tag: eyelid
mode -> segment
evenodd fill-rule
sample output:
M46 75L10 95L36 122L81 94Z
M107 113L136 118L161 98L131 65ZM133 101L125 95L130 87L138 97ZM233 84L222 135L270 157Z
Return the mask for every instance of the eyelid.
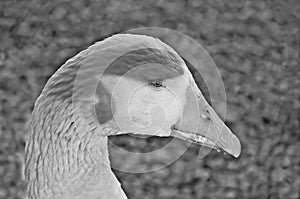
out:
M164 87L163 83L161 82L163 81L158 80L156 81L154 81L150 82L151 85L155 87Z
M158 80L150 82L151 87L155 89L160 89L165 87L167 86L164 86L162 81Z

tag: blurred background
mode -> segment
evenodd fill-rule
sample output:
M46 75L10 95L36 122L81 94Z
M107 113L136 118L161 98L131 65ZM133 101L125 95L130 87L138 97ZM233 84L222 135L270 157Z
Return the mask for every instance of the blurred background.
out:
M194 145L179 159L164 169L149 173L133 174L114 170L130 199L139 198L185 198L243 198L294 199L299 198L300 176L299 122L300 118L300 81L299 48L300 5L298 0L264 0L250 1L230 0L226 1L218 0L155 1L151 0L116 0L112 1L100 0L1 0L0 5L0 134L0 199L23 198L25 186L22 175L22 166L24 146L23 136L28 126L34 102L47 80L66 60L96 41L112 34L132 28L148 26L164 27L179 31L193 38L203 45L218 66L225 84L227 99L227 110L226 123L240 139L243 147L241 156L237 159L213 151L203 159L197 158L199 147ZM123 136L111 138L114 143L130 151L145 152L158 149L170 141L163 139L149 138L145 139Z

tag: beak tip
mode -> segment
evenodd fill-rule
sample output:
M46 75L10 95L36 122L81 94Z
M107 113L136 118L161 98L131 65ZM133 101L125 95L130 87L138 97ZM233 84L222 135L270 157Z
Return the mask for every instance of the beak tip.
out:
M241 144L238 138L237 137L237 141L235 147L234 147L232 155L236 158L238 158L240 156L241 152Z
M229 154L235 157L236 158L238 158L240 156L241 152L241 143L239 139L238 139L236 135L234 135L230 130L230 134L226 134L230 136L226 136L227 139L224 140L222 146L223 144L223 150Z

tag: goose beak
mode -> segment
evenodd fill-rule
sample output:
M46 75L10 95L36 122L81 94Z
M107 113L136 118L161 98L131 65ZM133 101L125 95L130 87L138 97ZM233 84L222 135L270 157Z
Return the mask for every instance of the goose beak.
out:
M188 88L188 90L186 93L186 102L183 108L182 113L181 120L175 124L172 128L172 132L171 136L175 137L191 142L219 151L223 151L230 154L236 158L240 155L241 151L241 145L239 140L218 116L212 108L207 102L199 90L195 95L192 88Z

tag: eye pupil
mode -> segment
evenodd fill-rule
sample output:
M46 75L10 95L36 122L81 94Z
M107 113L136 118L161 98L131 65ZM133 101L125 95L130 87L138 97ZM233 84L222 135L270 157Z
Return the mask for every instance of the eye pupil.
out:
M157 88L158 87L162 86L161 83L157 82L154 84Z
M162 87L162 85L163 87L162 82L158 81L154 82L152 82L151 85L155 87Z

